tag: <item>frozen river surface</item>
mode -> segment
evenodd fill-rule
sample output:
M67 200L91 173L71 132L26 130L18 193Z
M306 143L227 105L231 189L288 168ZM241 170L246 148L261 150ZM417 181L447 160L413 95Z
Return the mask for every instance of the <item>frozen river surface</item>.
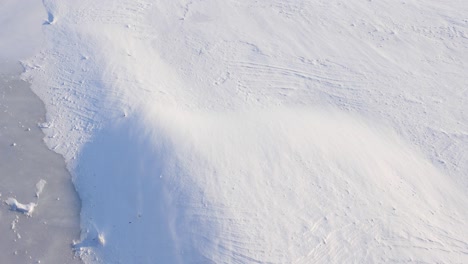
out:
M80 202L72 184L70 175L66 169L63 158L46 147L43 141L44 134L39 125L45 122L45 109L43 103L30 89L30 84L19 78L21 67L13 67L4 69L0 76L0 198L2 202L0 206L0 233L1 263L8 263L58 263L78 263L78 258L75 258L72 249L73 240L79 240L79 216ZM21 205L11 204L13 198ZM24 204L27 210L21 209Z

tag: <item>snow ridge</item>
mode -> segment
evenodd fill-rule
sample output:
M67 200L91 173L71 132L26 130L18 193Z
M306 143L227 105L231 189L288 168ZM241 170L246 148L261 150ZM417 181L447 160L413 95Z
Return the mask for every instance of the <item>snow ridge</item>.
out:
M43 26L47 43L43 51L25 64L25 77L33 80L35 92L46 102L49 122L43 128L48 146L64 156L82 200L82 240L74 245L86 262L123 263L251 262L296 263L327 262L465 262L468 248L466 177L468 147L466 107L467 21L463 19L466 8L461 0L448 7L435 1L408 1L404 3L319 1L170 1L166 3L140 0L66 1L44 0L50 21Z

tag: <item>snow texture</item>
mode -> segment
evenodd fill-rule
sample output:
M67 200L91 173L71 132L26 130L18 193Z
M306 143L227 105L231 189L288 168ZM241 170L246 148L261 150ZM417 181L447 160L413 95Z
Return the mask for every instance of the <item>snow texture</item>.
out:
M26 70L24 77L33 81L33 89L45 102L48 112L48 122L42 126L48 146L64 156L82 202L81 225L83 239L75 245L86 263L389 263L407 262L468 263L468 179L468 119L467 115L468 7L462 0L443 2L434 0L384 1L225 0L187 1L105 0L99 1L43 0L49 19L43 26L46 42L41 53L24 63Z
M14 198L9 197L5 202L10 208L10 210L15 211L31 216L34 210L37 205L36 203L32 203L32 202L27 204L23 204L19 202ZM14 229L14 225L12 225L12 229Z

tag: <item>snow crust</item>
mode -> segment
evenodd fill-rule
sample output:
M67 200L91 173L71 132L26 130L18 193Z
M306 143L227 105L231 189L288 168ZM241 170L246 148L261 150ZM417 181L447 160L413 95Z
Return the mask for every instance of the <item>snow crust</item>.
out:
M279 1L148 1L104 0L100 1L44 0L49 19L43 27L47 45L40 54L25 63L25 77L34 80L33 90L46 102L49 121L41 127L47 135L46 144L65 157L82 201L82 239L74 245L87 263L211 263L325 263L420 262L455 263L468 261L468 202L467 195L468 151L467 93L468 34L467 6L461 1L451 1L450 5L433 0L423 1Z

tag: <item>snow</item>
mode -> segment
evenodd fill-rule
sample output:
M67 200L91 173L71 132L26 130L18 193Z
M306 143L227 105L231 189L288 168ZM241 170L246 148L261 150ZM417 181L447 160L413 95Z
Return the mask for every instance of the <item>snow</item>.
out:
M36 197L39 198L47 182L43 179L40 179L36 185Z
M14 198L11 197L4 201L10 208L10 210L19 212L31 217L34 210L37 207L38 203L36 202L37 203L32 202L27 204L23 204L19 202ZM35 196L38 200L46 184L46 182L44 179L40 179L36 185L36 191Z
M4 201L9 207L10 205L10 210L15 211L26 214L26 215L31 216L34 210L37 205L36 203L32 203L32 202L27 204L23 204L19 202L14 198L11 198L11 197ZM12 229L14 229L14 227L12 224Z
M270 262L274 263L425 262L455 263L468 261L468 204L467 190L468 124L467 119L468 8L463 1L451 1L450 5L433 0L387 1L321 1L287 0L183 1L107 0L97 1L47 0L43 3L49 18L43 29L46 42L41 52L25 62L25 78L33 81L33 89L44 101L48 110L47 122L39 125L47 136L45 140L49 147L64 156L82 202L81 238L74 246L87 263L105 263Z

